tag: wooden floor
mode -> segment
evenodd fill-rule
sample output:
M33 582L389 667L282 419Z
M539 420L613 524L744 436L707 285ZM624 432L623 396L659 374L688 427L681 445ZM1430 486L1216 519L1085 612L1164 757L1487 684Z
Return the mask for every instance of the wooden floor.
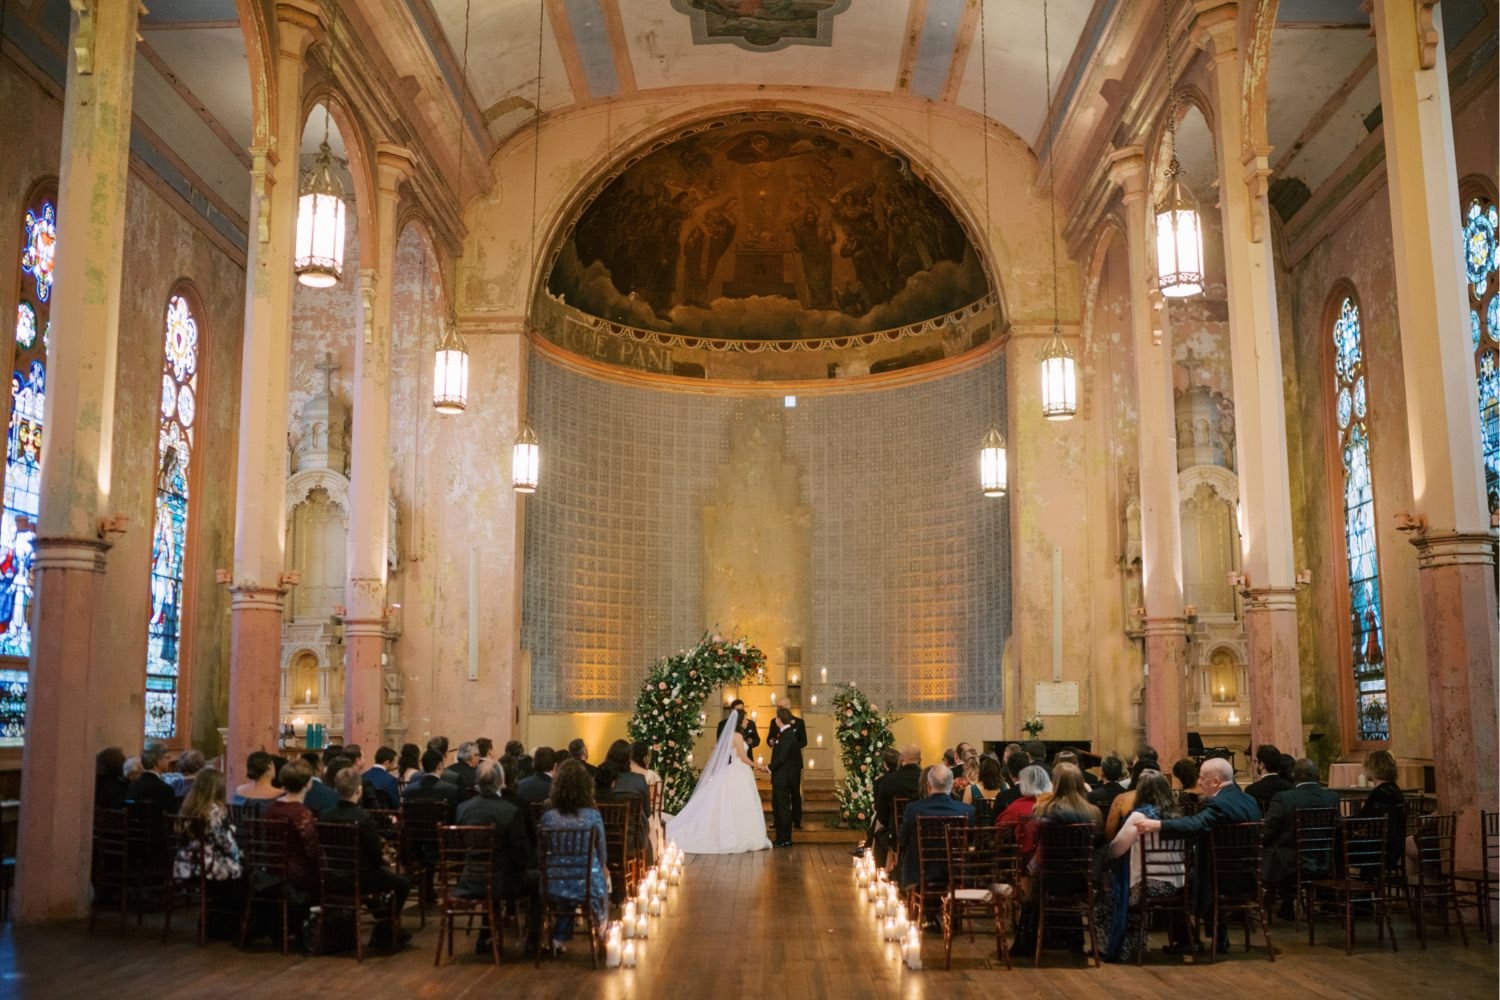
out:
M1260 950L1247 955L1238 949L1214 966L1184 964L1157 954L1144 966L1087 967L1080 956L1048 951L1042 969L998 967L984 937L956 946L953 971L941 971L941 938L925 939L926 971L908 972L877 941L869 920L857 912L845 847L806 845L783 851L689 859L685 879L635 970L593 971L582 946L538 970L509 953L500 969L467 953L439 969L431 965L436 936L432 923L399 955L370 958L360 967L351 957L287 958L263 949L245 954L224 943L197 948L185 930L164 946L152 928L106 929L90 937L81 926L41 929L0 927L0 996L103 1000L321 996L454 998L502 995L530 998L657 997L813 1000L837 997L1058 997L1159 998L1181 996L1222 1000L1232 997L1488 997L1497 996L1497 950L1471 933L1469 948L1440 936L1422 953L1404 919L1397 924L1400 954L1377 951L1368 932L1351 958L1343 954L1341 933L1329 924L1315 949L1283 925L1272 936L1281 953L1273 965Z

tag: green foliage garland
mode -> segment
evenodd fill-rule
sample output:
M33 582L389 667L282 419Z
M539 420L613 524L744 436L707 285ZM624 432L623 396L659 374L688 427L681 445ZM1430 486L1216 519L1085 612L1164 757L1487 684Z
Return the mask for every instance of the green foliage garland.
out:
M852 684L842 684L832 701L845 776L844 781L837 791L841 820L847 826L861 828L868 826L874 807L873 782L880 772L884 751L895 743L891 727L898 717L880 710L865 694Z
M635 710L627 728L631 739L652 745L652 767L663 779L663 809L674 814L684 806L694 790L697 778L686 760L705 725L702 716L705 699L719 687L735 684L764 669L765 654L743 638L731 639L705 634L696 647L656 662L649 673L637 699Z

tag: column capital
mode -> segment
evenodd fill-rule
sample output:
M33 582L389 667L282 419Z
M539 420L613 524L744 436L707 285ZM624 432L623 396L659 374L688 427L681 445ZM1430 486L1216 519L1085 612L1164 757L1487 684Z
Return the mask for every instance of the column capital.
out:
M1449 531L1417 534L1409 539L1418 552L1418 570L1434 569L1439 567L1468 565L1492 567L1496 564L1497 535L1492 529L1488 532L1471 532Z
M381 194L394 194L401 183L413 176L416 170L416 162L414 154L407 147L385 142L377 142L375 156L378 189Z
M1160 636L1171 637L1176 636L1186 638L1188 631L1188 620L1184 617L1169 616L1157 617L1148 616L1143 621L1143 631L1146 636Z
M62 536L49 537L38 537L35 544L35 566L38 570L59 569L100 573L105 572L105 555L111 546L110 542L95 538L85 538Z
M1238 52L1238 29L1239 3L1234 0L1194 0L1194 8L1190 26L1191 36L1195 46L1210 53L1215 65L1236 56Z
M324 14L320 3L315 0L279 0L275 5L275 19L278 35L279 48L283 55L291 55L295 52L286 45L286 41L294 41L300 48L295 54L301 55L309 44L325 31Z
M345 638L371 637L384 639L386 632L386 622L385 618L369 619L353 619L345 618L343 622Z
M246 585L230 587L232 613L250 610L283 612L286 592L285 588L272 588Z
M1143 147L1139 145L1131 145L1117 149L1109 155L1108 177L1110 181L1121 188L1124 199L1128 201L1144 196L1146 192L1146 181L1147 167Z
M1242 590L1245 612L1295 612L1297 607L1296 587L1261 587Z

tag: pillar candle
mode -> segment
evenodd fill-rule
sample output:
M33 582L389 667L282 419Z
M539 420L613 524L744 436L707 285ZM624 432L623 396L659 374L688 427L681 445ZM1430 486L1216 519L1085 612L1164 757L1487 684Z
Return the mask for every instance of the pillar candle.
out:
M820 682L826 684L827 682L827 671L826 667L820 669Z
M875 917L879 920L885 916L887 908L887 904L886 900L883 896L876 899L874 910Z
M896 931L896 940L904 940L908 934L910 927L910 922L904 905L899 907L895 921Z
M606 968L618 968L622 960L621 927L616 923L610 930L606 945Z
M913 970L920 970L922 966L921 961L920 940L917 926L913 926L909 929L904 955L908 967Z
M637 917L635 938L649 938L649 922L646 913L642 912Z
M623 951L623 965L628 968L636 967L637 959L636 941L632 940L625 943Z
M884 922L883 935L883 939L888 941L896 939L896 923L893 917L887 916Z

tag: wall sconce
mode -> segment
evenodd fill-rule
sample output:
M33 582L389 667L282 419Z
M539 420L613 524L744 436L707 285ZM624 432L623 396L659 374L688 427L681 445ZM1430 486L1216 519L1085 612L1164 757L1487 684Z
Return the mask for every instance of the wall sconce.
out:
M1306 587L1310 585L1313 579L1313 572L1309 569L1302 569L1296 575L1296 584L1300 587Z

